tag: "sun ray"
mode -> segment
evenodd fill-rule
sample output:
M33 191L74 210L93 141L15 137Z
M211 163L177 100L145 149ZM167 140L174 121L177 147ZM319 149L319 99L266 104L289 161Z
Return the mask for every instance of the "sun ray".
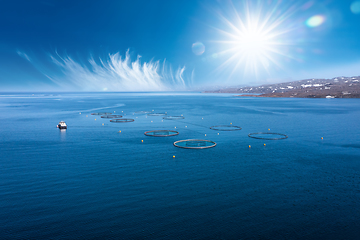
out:
M254 74L256 77L262 69L269 74L271 65L281 68L281 65L277 58L284 58L296 60L297 59L284 51L285 47L292 45L287 36L297 28L294 25L288 24L288 20L296 11L296 5L286 5L284 9L280 7L282 1L277 1L274 3L268 2L269 5L264 5L264 1L251 1L247 0L242 2L239 8L235 7L234 3L230 0L230 9L232 14L224 15L219 13L219 18L224 25L222 29L213 27L222 35L228 39L212 41L222 45L224 49L217 53L223 55L229 55L227 59L214 70L219 71L230 67L234 67L230 73L230 77L236 73L240 68L244 74Z

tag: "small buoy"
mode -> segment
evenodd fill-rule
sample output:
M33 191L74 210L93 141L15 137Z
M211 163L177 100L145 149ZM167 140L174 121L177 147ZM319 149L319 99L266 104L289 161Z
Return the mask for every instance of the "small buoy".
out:
M78 113L81 114L81 112Z
M266 146L266 144L263 145Z
M122 110L122 112L123 112L123 111Z
M173 155L173 158L175 158L175 155Z
M151 122L153 122L152 120Z
M202 117L202 119L203 119L203 118Z
M115 114L115 111L114 112Z
M85 116L88 117L88 115Z
M251 148L251 145L249 145L249 148Z
M121 130L118 132L121 133Z
M233 124L231 123L230 123L231 125Z
M161 120L162 122L164 121L162 120Z
M143 140L140 141L143 142Z
M185 126L186 128L188 127L186 126Z
M206 137L206 134L205 135Z
M96 119L95 120L96 122Z
M219 133L216 134L219 135Z
M270 131L270 127L268 130Z
M175 128L176 128L176 127L175 126Z
M183 114L180 115L183 116Z
M323 139L323 137L320 138Z
M104 126L104 123L101 124Z

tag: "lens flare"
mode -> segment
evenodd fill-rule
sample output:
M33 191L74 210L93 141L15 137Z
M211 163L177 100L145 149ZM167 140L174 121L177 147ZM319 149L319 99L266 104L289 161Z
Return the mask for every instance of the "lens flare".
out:
M352 3L350 9L354 14L360 14L360 1L356 1Z
M289 33L298 27L293 22L289 21L290 18L300 6L285 4L284 8L280 8L281 1L269 1L265 7L262 1L242 1L240 7L236 8L230 0L231 5L230 12L223 13L219 13L219 19L226 24L221 28L215 28L225 39L218 42L223 50L217 53L224 60L226 55L230 56L215 70L218 71L233 67L230 77L237 71L242 71L244 75L257 77L261 70L265 70L270 73L273 64L277 68L281 68L277 58L280 56L288 57L285 51L285 46L289 45Z
M306 25L311 28L313 28L317 27L321 25L325 22L325 17L321 15L316 15L314 16L313 16L306 21Z
M192 44L192 50L195 55L202 55L205 51L205 45L203 43L199 42L196 42Z

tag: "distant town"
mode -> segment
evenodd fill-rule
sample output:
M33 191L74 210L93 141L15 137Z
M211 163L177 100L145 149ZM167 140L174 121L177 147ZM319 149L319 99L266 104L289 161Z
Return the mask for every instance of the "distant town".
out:
M360 98L360 76L355 77L338 77L330 79L311 79L275 84L269 84L252 87L233 87L220 89L212 91L205 91L205 93L238 93L238 96L261 97L284 97L307 98Z

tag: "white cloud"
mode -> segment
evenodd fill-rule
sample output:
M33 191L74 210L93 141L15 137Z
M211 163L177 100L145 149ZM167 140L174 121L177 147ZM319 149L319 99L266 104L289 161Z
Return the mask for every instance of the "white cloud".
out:
M31 62L31 61L28 55L23 52L22 52L18 50L17 49L17 53L19 56L24 58L30 62Z
M75 88L76 90L95 91L160 91L176 89L184 89L186 85L184 78L185 67L178 68L174 76L171 66L167 67L164 60L162 67L159 61L141 62L139 55L136 60L132 61L128 50L123 58L119 53L109 54L108 58L104 59L99 58L96 62L94 58L88 59L88 66L80 63L68 56L64 58L58 54L55 56L50 56L54 64L61 69L61 76L53 74L44 74L50 79L64 89Z

